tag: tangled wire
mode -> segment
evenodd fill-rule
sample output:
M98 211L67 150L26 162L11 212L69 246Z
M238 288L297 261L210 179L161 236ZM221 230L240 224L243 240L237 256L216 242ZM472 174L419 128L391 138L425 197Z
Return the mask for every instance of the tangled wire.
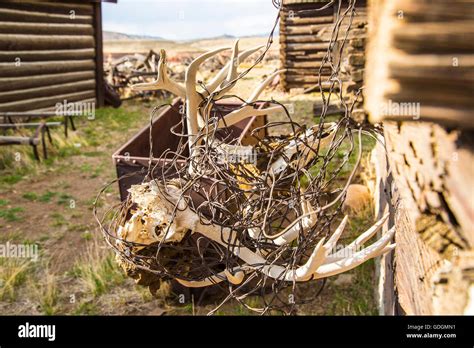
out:
M319 84L323 105L318 124L311 128L294 121L285 106L273 100L261 100L249 103L234 95L218 97L211 92L208 97L203 97L199 107L211 111L205 127L191 137L187 130L186 115L182 107L178 109L181 119L170 131L179 139L177 148L165 151L158 157L153 156L153 136L151 130L149 164L144 183L154 183L153 187L166 199L168 187L178 187L179 203L170 199L162 204L170 207L170 222L159 227L162 236L168 236L173 221L187 209L198 218L200 226L218 226L222 234L227 233L224 243L209 238L203 232L187 230L179 240L168 241L164 238L145 244L123 238L118 231L127 223L137 206L131 195L122 203L99 216L95 205L94 213L107 242L115 251L122 266L141 284L149 286L152 292L156 291L162 281L200 282L204 279L211 279L212 287L227 295L211 314L230 299L235 299L247 308L263 314L276 309L292 314L298 305L314 299L296 297L297 282L269 276L242 262L241 251L248 250L263 257L267 266L277 265L289 272L309 260L316 245L330 236L341 215L341 209L347 189L354 177L361 159L362 149L361 133L371 134L372 130L355 122L350 116L356 100L344 101L339 75L341 59L334 60L335 42L341 42L341 54L350 26L346 30L343 41L339 40L341 22L348 17L351 24L355 9L355 1L349 1L348 7L343 9L341 0L337 5L332 1L318 10L336 6L336 20L328 50L319 69ZM256 109L265 105L281 106L286 116L284 121L267 122L251 131L251 146L243 147L235 128L217 126L232 109L221 102L231 96ZM298 223L306 216L313 214L313 224L303 230L300 223L298 236L290 243L280 244L272 242ZM345 110L344 115L328 124L326 115L331 97L337 94ZM249 68L227 83L233 85L261 62L272 43L279 16L276 20L264 51ZM321 87L321 70L323 66L332 68L330 91L323 94ZM246 278L239 282L226 281L222 274L231 270L234 275L243 270ZM256 294L263 300L259 308L250 307L243 299ZM269 136L282 127L293 130L291 135ZM247 151L236 160L228 158L233 149ZM167 104L154 108L150 118L150 130L155 115L163 106L177 107ZM318 282L321 291L325 281L322 277ZM348 168L349 174L345 179L341 172ZM296 143L297 152L287 152ZM273 4L281 10L281 3L273 0ZM307 207L317 207L308 213ZM146 186L145 193L152 188Z

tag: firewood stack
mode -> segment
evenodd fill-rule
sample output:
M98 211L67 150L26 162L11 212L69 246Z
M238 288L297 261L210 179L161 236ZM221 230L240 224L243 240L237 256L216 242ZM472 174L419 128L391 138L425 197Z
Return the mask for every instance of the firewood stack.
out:
M397 229L397 250L395 254L395 267L388 267L385 278L394 283L388 288L396 287L397 292L385 297L387 314L392 313L394 308L400 313L413 314L472 314L474 279L474 209L473 202L474 124L472 114L474 106L473 92L474 32L472 24L474 1L414 0L374 0L369 3L370 38L367 48L365 103L372 122L383 122L387 154L398 198L392 198L398 209L398 216L394 222Z
M368 118L363 105L363 94L359 90L363 87L365 59L365 48L367 33L367 23L364 16L364 20L355 24L353 29L350 32L348 41L346 41L343 54L341 69L343 80L343 94L346 98L346 102L350 105L354 102L354 108L351 115L356 121L361 122L365 121Z

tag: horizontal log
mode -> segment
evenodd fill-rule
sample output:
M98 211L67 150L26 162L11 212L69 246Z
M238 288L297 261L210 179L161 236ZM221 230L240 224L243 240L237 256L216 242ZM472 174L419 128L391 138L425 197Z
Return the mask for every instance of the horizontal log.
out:
M416 0L418 1L404 0L397 4L398 8L403 11L404 17L404 21L411 22L446 22L458 20L474 20L474 12L472 9L472 2L468 1L458 1L454 3L453 1L437 1L435 6L431 1Z
M57 102L62 103L66 100L68 102L76 102L86 100L84 99L94 98L96 94L96 90L91 90L89 91L79 92L77 93L65 94L48 97L39 98L31 99L0 104L0 112L15 111L22 111L35 110L45 108L51 108L55 106Z
M364 38L355 38L349 41L349 46L350 46L355 49L362 49L365 47L366 43L366 39Z
M323 24L332 23L334 19L334 17L332 16L310 17L292 17L287 16L284 20L287 26L288 25L295 25L320 24L325 23Z
M457 86L461 88L469 88L474 85L474 72L472 67L466 67L458 68L446 66L442 67L439 67L439 69L427 67L407 70L400 66L400 67L391 66L391 67L387 76L395 80L403 80L401 79L417 81L422 80L426 85L439 84L445 84L451 86Z
M94 27L90 24L80 24L58 23L30 23L8 22L0 22L0 34L23 34L46 35L94 35Z
M307 35L289 35L281 34L280 37L280 42L285 43L314 43L323 42L319 37L313 34Z
M284 61L283 64L284 68L317 68L321 67L322 63L322 61Z
M95 73L94 69L89 71L83 71L67 73L51 74L40 75L8 78L0 78L0 92L12 90L18 90L64 83L87 80L95 78Z
M288 26L284 28L284 30L279 31L283 34L299 34L297 35L306 34L316 34L321 30L329 27L329 25L325 24L317 24L319 25L314 25L294 26Z
M95 60L71 60L69 61L34 62L25 62L18 66L12 63L0 63L0 77L15 77L37 75L61 73L80 71L85 71L95 69Z
M286 70L286 74L291 75L312 75L317 76L319 71L319 68L287 68ZM321 69L321 73L326 74L331 73L331 68L329 67L324 67Z
M474 87L470 86L466 88L453 89L453 86L445 85L441 82L437 83L428 84L424 81L416 80L402 80L398 79L396 82L400 84L400 88L387 89L386 91L385 98L398 102L417 103L422 106L425 105L429 105L443 107L449 107L454 109L459 108L465 109L474 107L474 100L473 95L474 91Z
M448 126L458 128L464 128L472 130L474 129L474 123L472 117L472 108L467 109L453 108L449 106L445 107L437 105L430 105L426 104L420 106L420 118L414 123L423 124L421 121L437 123ZM413 115L397 115L391 114L389 115L383 115L383 120L406 121L414 121Z
M348 60L350 65L361 66L363 66L365 62L365 55L361 54L351 54L349 55L348 56Z
M0 145L38 145L40 141L38 138L27 137L15 136L0 136Z
M425 52L436 53L453 53L460 54L473 52L474 32L474 27L471 21L467 22L443 23L432 23L412 24L401 26L401 30L394 31L393 47L412 53L421 53Z
M471 88L474 84L474 55L464 55L460 54L454 56L450 54L444 55L436 55L432 54L420 55L398 54L390 55L389 63L388 76L393 79L403 79L422 80L428 85L440 83L452 86L456 86L464 88Z
M305 50L303 51L314 50L327 50L329 46L328 43L314 43L308 44L304 43L290 43L286 44L281 42L280 46L282 50L283 49L289 51L300 51Z
M12 34L0 34L0 50L7 50L11 51L16 50L37 50L60 49L74 49L95 47L95 41L94 36L70 35L71 36L55 35L34 35Z
M95 56L95 48L87 48L85 49L61 50L54 50L10 51L0 51L0 62L16 62L18 58L22 62L54 61L63 60L74 60L93 59Z
M287 75L285 79L288 82L303 82L310 83L314 84L318 82L319 80L317 76L303 76ZM324 82L329 76L327 75L325 76L321 76L321 82Z
M293 82L289 82L283 87L287 89L300 88L307 88L316 87L314 91L318 92L318 88L316 83L307 83ZM321 85L323 90L329 90L331 87L331 83L329 82L323 82ZM336 89L336 87L333 88Z
M0 8L0 21L21 22L55 23L85 24L93 24L93 16L89 15L75 15L74 18L70 15L55 14L44 12L33 12Z
M5 92L0 92L0 103L14 102L14 101L31 99L71 93L85 91L95 89L96 83L94 79L89 80L75 82L56 85L45 86L33 88L22 90L13 90Z
M311 53L305 54L303 50L303 53L300 53L297 51L294 52L288 52L286 56L288 59L293 60L322 60L326 55L326 51L319 52L315 53ZM298 54L293 54L296 52Z
M353 27L344 26L340 26L342 27L339 27L339 32L338 41L349 40L356 38L356 39L365 38L367 37L367 29L357 29ZM319 37L324 41L329 41L331 40L333 35L332 31L332 27L318 34ZM346 32L348 32L347 37L346 39Z
M364 69L359 69L361 70L354 70L350 72L350 79L356 82L358 82L363 81L364 75Z
M41 1L30 2L8 1L2 1L2 8L6 8L14 10L19 10L31 12L43 12L59 14L66 15L70 15L70 11L74 11L75 15L93 15L94 8L92 4L86 4L78 2L74 3L64 3Z
M310 17L332 16L334 12L334 8L331 6L328 8L321 10L320 8L324 6L324 4L317 4L311 3L313 4L296 4L286 5L282 7L281 12L283 16L290 16L303 18Z

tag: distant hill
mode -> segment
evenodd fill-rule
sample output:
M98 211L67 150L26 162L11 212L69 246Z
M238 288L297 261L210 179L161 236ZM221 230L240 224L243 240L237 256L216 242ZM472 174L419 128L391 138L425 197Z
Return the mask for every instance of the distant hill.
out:
M128 34L110 31L103 31L103 40L105 41L122 40L165 40L161 37L144 35L138 35Z

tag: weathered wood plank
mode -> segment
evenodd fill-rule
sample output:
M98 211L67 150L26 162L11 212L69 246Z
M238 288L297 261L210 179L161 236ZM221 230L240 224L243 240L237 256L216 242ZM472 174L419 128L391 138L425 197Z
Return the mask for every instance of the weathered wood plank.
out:
M288 51L298 51L307 50L305 51L314 50L327 50L329 46L328 43L319 43L303 44L291 43L285 44L287 43L281 43L280 45L281 49L284 49Z
M45 35L93 35L94 29L92 25L88 24L53 23L30 23L8 22L0 22L0 34L22 34Z
M283 34L289 35L291 34L296 35L309 34L313 34L313 35L317 34L320 30L329 27L325 24L319 24L317 25L313 25L291 26L286 26L283 31L280 32Z
M84 49L60 50L53 50L9 51L0 51L0 62L16 62L19 60L21 62L54 61L70 60L74 60L93 59L95 56L95 48L86 48Z
M46 108L54 107L55 103L63 103L65 99L68 102L74 102L81 101L86 99L95 98L96 94L96 90L89 90L91 91L77 92L79 93L64 94L48 97L38 98L7 103L0 104L0 112L15 111L25 111Z
M89 71L82 71L66 73L40 75L30 76L4 78L0 78L0 92L14 90L18 90L65 83L87 80L95 77L95 73L94 69Z
M323 24L332 23L334 17L332 16L309 17L294 17L292 18L288 16L289 17L285 18L285 22L289 25L300 25Z
M69 2L71 3L63 2L63 3L47 1L2 1L2 8L6 8L14 10L18 10L30 12L44 12L57 14L64 15L70 15L72 10L77 15L92 15L93 11L92 4L86 4L79 2Z
M0 63L0 77L14 77L38 75L61 73L92 70L95 68L95 64L94 60L71 60L67 61L33 62L25 62L18 66L13 63Z
M59 23L82 24L92 24L93 18L89 15L75 15L74 17L68 14L67 15L47 13L48 12L33 12L0 8L0 21L21 22L29 22L52 23Z
M474 42L474 27L471 21L463 22L459 21L454 24L438 23L420 23L408 24L403 27L403 30L395 31L393 37L393 47L409 53L419 53L428 52L432 54L440 53L441 54L454 53L459 54L468 53L472 53L473 49L472 44L467 44Z
M37 50L60 49L75 49L95 47L95 41L93 36L71 35L66 36L60 35L34 35L12 34L0 34L0 49L12 51L17 50Z
M37 98L52 96L56 95L65 94L90 90L95 88L96 84L95 79L89 79L91 80L78 81L71 83L60 84L26 89L22 90L15 90L4 92L0 92L0 103L4 103L30 99Z
M280 42L285 43L318 43L323 42L320 38L315 35L312 34L308 35L293 35L281 34L280 37Z

